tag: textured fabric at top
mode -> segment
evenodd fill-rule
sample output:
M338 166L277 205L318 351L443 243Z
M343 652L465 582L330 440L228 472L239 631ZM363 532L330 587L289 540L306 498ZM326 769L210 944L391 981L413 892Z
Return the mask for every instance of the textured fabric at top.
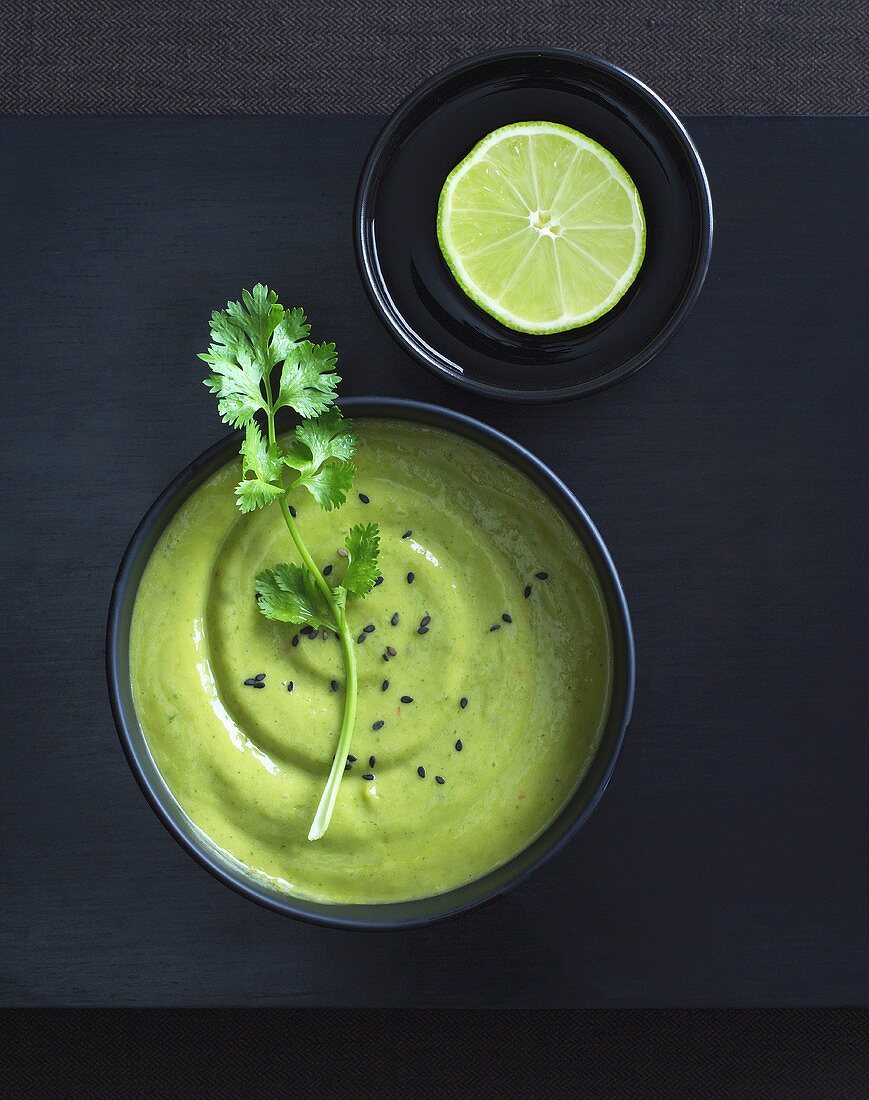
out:
M390 110L423 79L464 56L507 45L554 45L594 52L634 72L679 111L688 114L864 114L867 105L865 0L753 0L505 0L234 0L153 0L147 4L130 0L6 0L0 7L0 113L167 114L382 113Z

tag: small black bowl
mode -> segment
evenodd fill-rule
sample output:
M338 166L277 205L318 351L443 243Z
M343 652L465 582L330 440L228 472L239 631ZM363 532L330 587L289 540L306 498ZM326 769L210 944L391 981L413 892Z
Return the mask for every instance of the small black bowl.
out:
M137 717L131 689L129 658L130 623L139 583L153 549L177 509L206 480L238 453L241 432L232 433L197 458L161 493L136 530L123 557L111 597L108 621L106 655L110 702L122 746L132 770L152 808L174 838L215 877L248 898L281 913L320 924L349 928L386 930L428 924L476 908L519 883L579 830L599 801L611 776L632 710L635 674L635 657L630 618L620 582L604 542L575 496L544 464L517 443L483 423L444 408L403 399L353 398L340 401L342 409L355 416L408 420L446 429L483 445L516 467L545 492L575 529L596 568L608 610L613 646L613 686L610 710L599 747L589 769L559 817L524 850L494 872L446 893L406 902L355 905L320 903L290 896L252 878L221 854L187 817L174 798L152 758Z
M709 264L712 239L712 205L706 176L696 149L676 116L650 89L620 68L597 58L557 49L512 49L466 60L436 76L411 95L391 117L373 145L358 182L354 220L354 240L361 277L374 307L390 332L420 363L454 384L486 396L525 402L557 401L594 393L635 372L664 347L697 299ZM636 281L614 308L587 326L548 336L514 333L475 305L457 285L440 252L436 229L438 198L447 175L481 138L499 126L521 121L550 121L571 126L607 147L633 177L642 199L647 225L646 255Z

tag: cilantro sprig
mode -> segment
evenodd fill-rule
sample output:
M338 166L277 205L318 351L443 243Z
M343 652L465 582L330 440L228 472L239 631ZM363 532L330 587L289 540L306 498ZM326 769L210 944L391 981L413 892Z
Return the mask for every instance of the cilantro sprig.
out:
M358 683L355 649L347 620L348 603L368 595L378 579L379 535L377 523L354 525L346 535L347 565L341 582L333 586L318 568L304 542L286 497L295 490L305 489L326 512L344 505L357 471L352 460L359 444L351 424L334 404L340 378L335 371L337 356L334 343L311 343L309 322L301 309L284 309L274 291L260 283L211 316L211 344L199 357L212 368L205 384L216 397L222 421L246 431L241 445L242 479L235 490L240 511L245 514L277 503L301 562L282 563L257 574L258 609L270 620L334 631L340 642L346 682L344 714L331 770L309 833L310 841L324 836L335 806L355 723ZM284 408L295 411L301 419L285 447L278 443L275 422L277 413Z

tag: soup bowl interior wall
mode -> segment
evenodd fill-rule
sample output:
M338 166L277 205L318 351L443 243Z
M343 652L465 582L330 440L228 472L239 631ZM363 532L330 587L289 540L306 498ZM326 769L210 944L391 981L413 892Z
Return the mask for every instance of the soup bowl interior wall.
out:
M634 649L629 614L619 579L603 540L575 496L546 466L514 441L480 422L444 408L408 400L379 398L350 398L339 403L350 416L402 419L448 430L484 446L524 473L551 499L572 526L589 555L600 582L609 617L613 652L613 682L609 713L596 753L576 790L557 818L526 848L502 866L473 881L442 894L403 902L364 904L322 903L292 896L256 879L214 846L190 820L178 804L152 758L136 714L130 678L129 645L130 626L138 586L153 549L178 508L204 482L237 454L241 432L228 436L203 453L173 480L151 507L134 534L122 560L111 598L106 647L108 685L113 714L124 752L140 786L158 817L177 841L218 879L248 898L281 913L322 924L349 928L389 929L426 924L476 908L518 884L573 836L588 818L608 784L631 714L634 689Z

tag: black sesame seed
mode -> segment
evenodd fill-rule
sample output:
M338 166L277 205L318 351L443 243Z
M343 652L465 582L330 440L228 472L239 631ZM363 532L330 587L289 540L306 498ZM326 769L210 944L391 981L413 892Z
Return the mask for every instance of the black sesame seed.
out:
M396 611L393 615L390 621L392 626L396 626L399 621L399 615Z
M422 618L420 625L422 627L426 627L430 624L431 620L431 616L427 614Z
M412 530L408 530L402 535L402 539L406 539L410 537L412 534Z
M426 770L425 770L424 766L420 766L416 769L418 774L421 778L425 778L426 774Z
M385 651L382 655L382 659L386 662L388 662L390 658L388 653Z
M429 626L420 626L416 632L420 635L426 635L429 631Z
M436 782L440 785L443 785L445 782L444 776L436 775L435 778Z
M323 567L322 573L324 577L328 576L332 573L333 567L331 563Z
M254 680L258 682L264 681L266 677L266 673L260 673L255 675Z
M373 755L369 757L369 765L372 769L376 764L376 757Z
M257 592L256 591L255 596L256 601L259 601L261 598L261 593Z
M415 578L415 574L412 571L407 573L407 582L408 584L412 584Z
M494 624L489 628L490 632L493 632L499 630L501 626L501 624Z
M513 622L511 615L508 613L504 613L501 617L504 622L509 624Z
M345 763L344 770L348 771L352 769L352 764L349 763Z
M524 591L524 598L527 599L530 597L532 591L532 587L530 584L525 586Z
M366 641L367 637L368 636L364 633L363 633L359 635L357 639L357 643L360 644Z
M370 504L370 499L367 495L363 493L359 493L358 496L360 501L364 504Z
M362 630L367 634L374 632L376 628L374 624L367 624Z
M362 775L362 779L366 781L373 781L375 778L374 774L370 773L366 773Z
M290 680L287 684L287 691L291 693L294 689L294 682Z
M348 753L347 760L351 764L356 762L358 758L354 755Z
M372 728L374 730L378 730L382 728L385 724L383 720L378 720L373 723Z
M386 647L386 651L389 656L393 657L397 656L397 649L390 645Z
M262 681L253 681L255 682L251 685L255 688L262 689L267 685Z
M549 575L546 571L542 571L535 573L535 576L538 580L545 581L549 579Z
M384 693L389 687L389 681L390 680L386 679L382 682L381 689Z
M463 710L464 709L468 706L468 701L467 697L462 697L460 700L460 706Z
M337 680L333 679L330 683L331 690L334 692L337 692L339 686Z
M255 686L256 682L254 678L249 678L244 681L244 686Z
M304 625L300 630L300 634L307 636L313 631L313 628L308 625Z
M457 752L461 752L463 748L463 743L460 738L455 744L455 748Z
M298 634L294 634L293 638L292 639L292 646L296 648L299 644L300 639Z
M413 703L413 697L405 695L400 697L400 701L404 704L409 704Z
M293 518L297 518L297 512L294 506L290 505L289 508L290 513Z
M383 582L383 576L381 575L382 576L378 576L374 583L374 587L381 585Z

